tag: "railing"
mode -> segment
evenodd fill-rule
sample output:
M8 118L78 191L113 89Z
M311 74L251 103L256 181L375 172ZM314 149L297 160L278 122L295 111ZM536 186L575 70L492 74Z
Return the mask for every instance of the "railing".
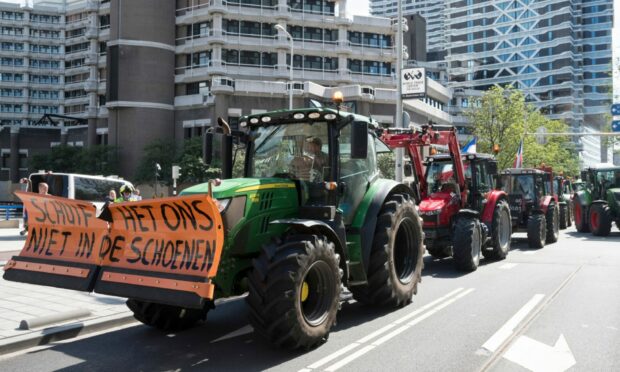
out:
M0 205L0 211L4 211L0 213L4 213L5 220L21 218L23 217L23 206L21 205Z

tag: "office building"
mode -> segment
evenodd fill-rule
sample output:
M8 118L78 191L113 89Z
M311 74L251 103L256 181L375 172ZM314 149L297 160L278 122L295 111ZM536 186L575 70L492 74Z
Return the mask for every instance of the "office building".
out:
M30 147L30 132L42 133L32 126L45 111L79 117L77 121L65 118L60 127L47 127L47 146L62 143L88 146L100 143L117 146L122 158L120 176L131 178L142 157L144 146L156 140L167 139L181 143L184 139L199 136L220 117L227 119L234 128L242 115L288 107L289 90L293 91L294 107L309 107L311 99L329 104L334 90L341 90L351 111L371 116L385 123L393 123L396 93L394 27L390 19L374 17L347 17L344 11L347 3L322 0L265 0L211 1L194 0L70 1L50 1L35 2L33 7L23 8L1 3L0 9L22 14L23 19L30 19L36 14L53 14L55 22L38 28L57 31L53 39L44 38L45 44L58 45L57 54L50 53L49 60L59 59L48 75L57 77L49 87L48 107L29 112L34 102L28 95L38 88L28 82L34 71L25 71L19 86L11 85L12 89L23 89L22 96L15 97L23 112L1 113L6 129L0 133L0 145L8 157L1 178L15 180L27 170L27 157L42 149ZM434 82L429 82L429 96L424 100L408 101L405 106L416 123L449 122L445 106L451 97L449 90ZM27 51L21 58L26 65L35 57L29 48L34 42L29 31L22 31L19 41ZM276 29L275 24L283 25L293 38L293 78L290 82L291 43L285 33ZM12 154L26 153L19 165ZM10 35L0 35L0 42L10 42Z

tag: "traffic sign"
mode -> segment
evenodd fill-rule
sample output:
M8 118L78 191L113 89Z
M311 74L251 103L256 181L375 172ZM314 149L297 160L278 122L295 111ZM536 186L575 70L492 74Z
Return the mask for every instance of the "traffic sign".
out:
M426 96L427 85L426 84L427 82L425 68L411 68L407 69L402 69L402 99L411 98L422 98Z
M612 104L611 109L611 114L615 116L617 115L620 116L620 103L615 103L617 104Z
M613 120L612 123L611 127L613 132L620 132L620 120Z

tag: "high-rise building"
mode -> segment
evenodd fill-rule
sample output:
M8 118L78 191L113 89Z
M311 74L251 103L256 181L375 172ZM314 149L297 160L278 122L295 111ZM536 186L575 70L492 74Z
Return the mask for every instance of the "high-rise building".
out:
M117 146L121 156L120 176L131 178L143 155L143 148L152 141L164 139L178 141L200 135L221 116L234 128L242 115L288 107L289 91L293 91L294 107L309 107L311 99L329 104L334 90L341 90L351 111L367 115L385 123L393 123L396 79L394 75L396 52L393 43L395 28L389 18L345 16L346 1L312 0L110 0L46 0L25 8L0 2L0 11L7 11L0 38L1 56L7 59L7 66L0 66L0 85L10 97L0 115L4 125L0 127L0 147L3 157L0 178L16 180L27 172L27 157L59 143L88 146L99 143ZM431 80L426 99L404 104L415 123L437 122L449 123L446 105L451 97L448 89ZM42 129L32 126L45 113L79 117L77 121L62 117L63 125ZM292 37L292 44L286 33L275 29L276 24L282 25ZM291 50L293 75L290 79Z
M402 11L404 16L413 15L421 15L426 21L426 42L427 56L426 60L431 61L440 61L444 59L446 51L445 26L446 16L446 5L448 0L433 1L429 0L402 0ZM395 18L398 14L397 1L391 0L370 0L370 14L375 16Z
M493 85L512 86L525 92L527 100L535 105L550 118L564 120L575 131L584 132L603 129L611 98L610 91L612 85L610 73L611 59L611 31L613 10L611 0L553 0L541 2L528 0L486 1L462 0L448 0L448 41L447 57L450 86L484 91ZM605 161L606 151L601 150L601 140L594 137L584 137L578 147L582 152L582 160L587 164Z

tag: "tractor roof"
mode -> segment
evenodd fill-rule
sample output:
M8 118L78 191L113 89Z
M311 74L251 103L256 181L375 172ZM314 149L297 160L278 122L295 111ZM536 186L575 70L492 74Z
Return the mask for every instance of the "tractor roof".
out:
M240 118L240 126L243 127L247 125L252 126L264 125L265 126L283 124L292 124L300 122L317 121L325 121L334 123L338 122L335 118L346 119L351 118L355 121L361 121L368 122L377 129L379 123L372 118L344 111L328 108L320 107L322 108L306 108L289 110L285 109L250 115L244 116Z
M500 172L500 174L505 175L514 175L533 174L547 174L547 172L542 171L538 169L528 168L510 168L504 170Z
M470 159L491 160L495 160L495 159L492 155L483 153L470 153L466 154L461 154L462 159ZM451 160L451 155L446 153L441 153L443 154L438 154L427 157L427 159L432 158L434 162L435 161L444 161Z
M606 170L620 170L620 166L615 165L610 163L599 163L601 164L596 164L589 167L588 169L597 170L595 171Z

